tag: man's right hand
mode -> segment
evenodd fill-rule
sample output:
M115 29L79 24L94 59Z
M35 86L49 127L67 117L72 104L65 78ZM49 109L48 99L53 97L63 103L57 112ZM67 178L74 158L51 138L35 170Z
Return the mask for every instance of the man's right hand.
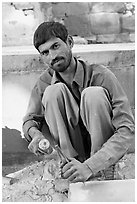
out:
M30 128L30 129L29 133L32 138L32 140L28 146L28 149L33 153L38 156L42 154L38 149L39 147L39 142L43 139L45 138L42 133L38 130L34 128Z

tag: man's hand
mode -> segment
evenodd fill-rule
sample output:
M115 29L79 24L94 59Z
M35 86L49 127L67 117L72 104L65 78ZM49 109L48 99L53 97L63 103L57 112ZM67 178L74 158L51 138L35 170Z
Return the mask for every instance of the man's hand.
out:
M92 172L85 163L82 163L77 160L73 158L71 158L69 163L65 164L62 168L62 174L63 178L67 179L71 182L73 183L80 182L85 182L92 174Z
M32 140L29 145L28 148L29 150L37 156L41 155L42 153L41 154L39 150L38 149L40 140L44 139L45 138L42 134L41 132L36 132L38 133L34 135L36 136L33 136Z

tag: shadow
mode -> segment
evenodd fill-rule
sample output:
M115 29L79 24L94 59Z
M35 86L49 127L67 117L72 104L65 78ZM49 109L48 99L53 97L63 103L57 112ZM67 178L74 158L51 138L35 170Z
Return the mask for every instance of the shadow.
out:
M2 128L2 164L3 168L7 168L5 167L12 168L18 168L19 165L24 166L31 163L32 162L37 161L40 159L37 157L32 153L28 150L28 144L24 138L22 138L21 133L19 130L15 129L11 129L6 126L5 128ZM9 173L9 168L8 171Z
M6 128L2 128L2 151L5 152L28 152L28 148L27 147L28 143L23 139L25 138L22 138L21 133L19 130L15 129L11 129L6 126L4 127Z

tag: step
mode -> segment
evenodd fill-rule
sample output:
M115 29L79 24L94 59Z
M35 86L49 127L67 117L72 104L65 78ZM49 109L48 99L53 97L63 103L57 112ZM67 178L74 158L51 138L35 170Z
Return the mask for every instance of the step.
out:
M92 44L84 45L78 44L74 45L73 49L72 50L74 54L79 53L95 52L118 51L135 50L135 43L118 43L116 44ZM31 45L29 46L25 46L3 47L2 50L2 54L3 56L12 55L33 55L38 54L38 51L33 47L35 46Z

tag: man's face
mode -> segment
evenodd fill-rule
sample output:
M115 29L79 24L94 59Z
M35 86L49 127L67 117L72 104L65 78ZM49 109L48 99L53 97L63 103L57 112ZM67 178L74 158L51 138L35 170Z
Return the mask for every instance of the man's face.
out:
M47 65L52 69L58 72L64 72L70 64L72 56L72 52L71 50L72 46L71 39L67 39L66 43L59 38L55 38L57 37L53 38L52 38L45 43L39 46L39 52L41 53L44 63Z

